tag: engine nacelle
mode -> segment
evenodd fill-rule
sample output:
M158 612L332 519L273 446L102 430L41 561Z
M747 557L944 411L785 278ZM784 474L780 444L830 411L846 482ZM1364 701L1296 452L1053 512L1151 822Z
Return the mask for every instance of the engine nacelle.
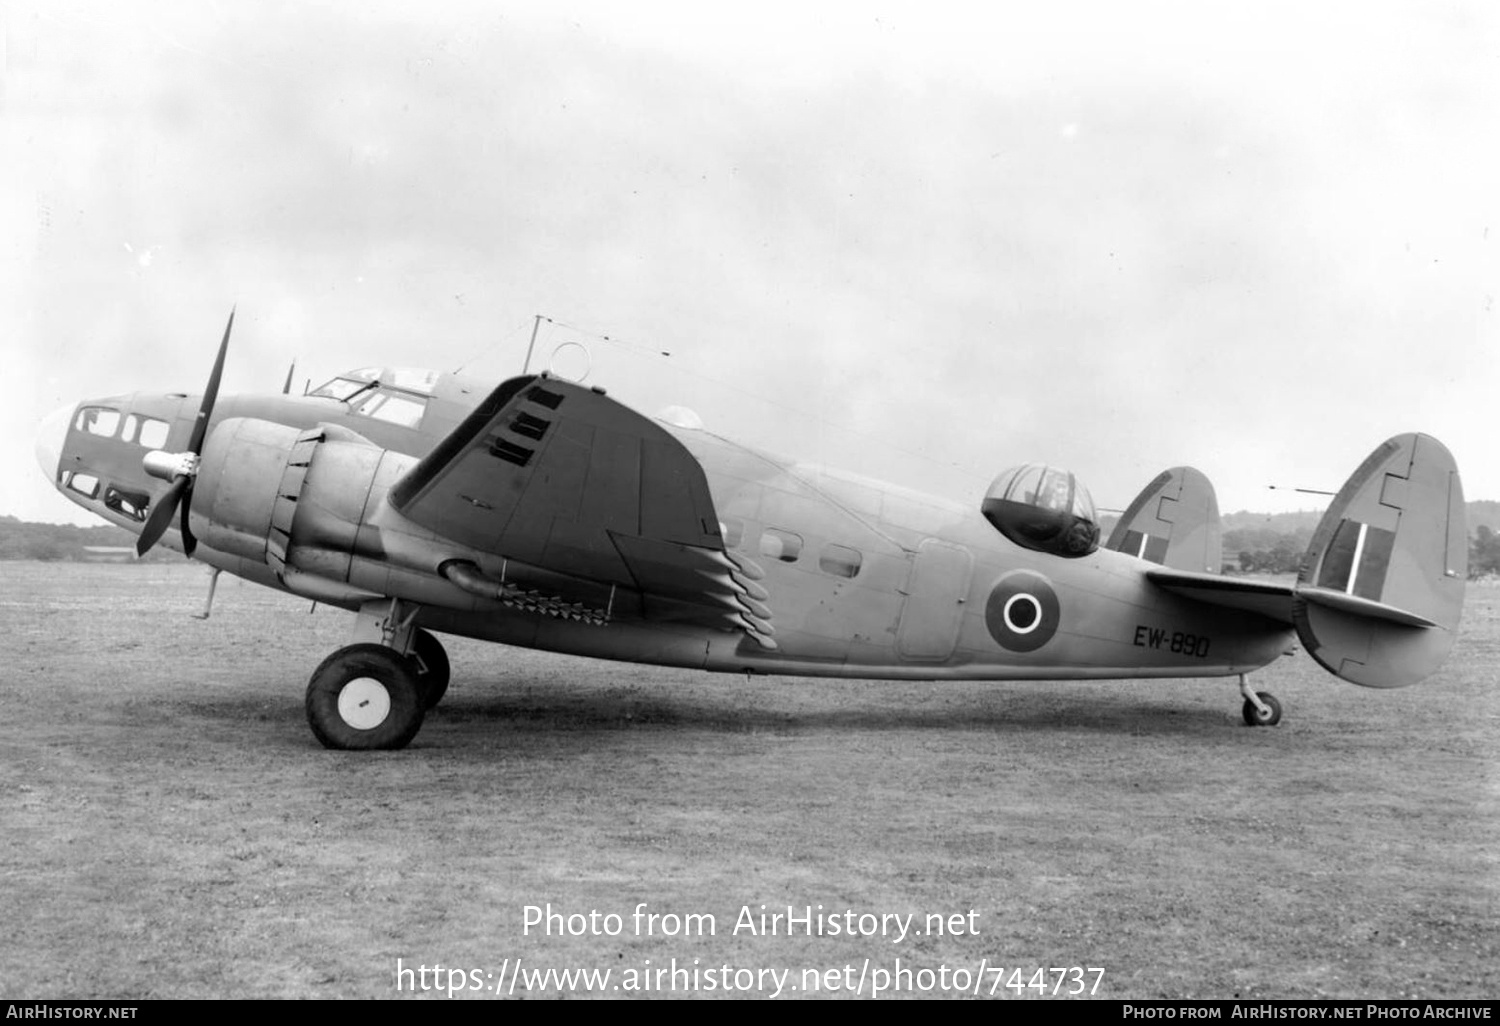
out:
M229 418L217 425L207 440L194 489L192 525L200 542L217 550L271 566L279 575L291 561L296 567L336 581L348 578L349 562L379 480L397 476L412 459L388 452L349 432L328 426L303 430L256 418ZM375 498L382 496L390 480L383 480Z
M300 432L295 428L260 419L231 417L219 423L206 440L194 488L192 507L192 529L201 544L257 562L265 562L268 542L283 478Z

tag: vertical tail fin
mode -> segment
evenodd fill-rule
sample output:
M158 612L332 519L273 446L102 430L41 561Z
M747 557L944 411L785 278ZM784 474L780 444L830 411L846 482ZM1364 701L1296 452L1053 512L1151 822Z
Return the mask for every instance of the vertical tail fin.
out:
M1384 688L1414 684L1437 670L1452 647L1461 613L1467 568L1468 539L1461 481L1452 455L1438 440L1423 434L1404 434L1384 442L1362 463L1333 500L1315 532L1299 573L1292 619L1307 651L1329 671L1356 684Z
M1219 513L1214 488L1205 475L1192 467L1175 467L1161 473L1133 500L1111 534L1105 546L1170 568L1200 573L1220 573L1222 569L1222 545Z

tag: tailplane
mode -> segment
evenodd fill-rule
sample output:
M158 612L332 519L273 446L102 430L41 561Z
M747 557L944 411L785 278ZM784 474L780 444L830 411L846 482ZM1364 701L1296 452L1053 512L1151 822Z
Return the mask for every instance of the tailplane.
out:
M1330 672L1365 687L1390 688L1416 683L1437 670L1453 645L1461 613L1467 569L1468 541L1461 481L1452 455L1438 440L1423 434L1403 434L1380 445L1349 478L1324 515L1305 554L1295 591L1292 620L1306 650Z

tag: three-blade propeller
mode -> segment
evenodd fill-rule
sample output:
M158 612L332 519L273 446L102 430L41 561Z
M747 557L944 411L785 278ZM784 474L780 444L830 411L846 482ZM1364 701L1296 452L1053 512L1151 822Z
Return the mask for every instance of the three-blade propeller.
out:
M138 556L143 555L153 547L169 527L174 513L181 507L180 525L184 554L191 556L197 543L188 525L193 485L197 472L197 459L201 454L209 422L218 392L234 317L232 309L189 441L185 455L192 457L186 462L191 466L174 476L168 489L155 503L145 523L136 547Z

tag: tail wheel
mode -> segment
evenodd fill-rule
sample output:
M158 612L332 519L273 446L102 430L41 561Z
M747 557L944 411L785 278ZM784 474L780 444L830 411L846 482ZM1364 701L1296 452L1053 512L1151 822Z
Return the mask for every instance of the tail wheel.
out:
M1279 723L1282 714L1282 710L1279 702L1272 694L1264 692L1257 692L1256 696L1266 709L1258 708L1255 703L1247 699L1243 706L1243 717L1246 724L1250 726L1273 726Z
M425 711L415 663L383 645L357 644L340 649L324 660L313 674L306 693L306 714L313 733L326 748L341 750L393 750L405 747L420 729Z

